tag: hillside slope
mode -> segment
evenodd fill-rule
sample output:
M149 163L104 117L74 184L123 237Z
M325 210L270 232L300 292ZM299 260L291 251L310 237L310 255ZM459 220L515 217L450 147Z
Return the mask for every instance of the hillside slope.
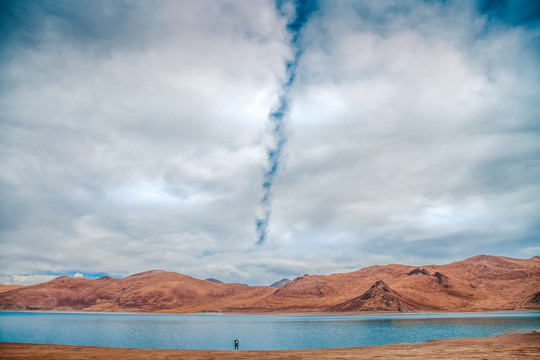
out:
M482 255L445 265L430 265L418 266L398 265L372 266L354 272L329 275L306 275L299 277L277 289L270 287L211 282L172 272L157 270L136 274L120 279L105 277L94 279L61 277L45 283L30 286L18 287L0 293L0 310L59 310L158 312L175 313L212 312L350 312L373 311L471 311L525 309L540 309L540 256L529 259L518 259Z

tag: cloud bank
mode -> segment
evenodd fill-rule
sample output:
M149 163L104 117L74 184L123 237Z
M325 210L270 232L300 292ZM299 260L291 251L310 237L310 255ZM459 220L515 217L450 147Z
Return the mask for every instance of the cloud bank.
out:
M540 219L539 58L539 7L532 2L357 1L320 1L298 21L298 7L314 3L257 1L164 1L7 2L2 5L0 63L0 277L14 283L18 276L48 276L67 273L106 273L117 277L151 269L167 269L198 277L267 285L279 279L310 273L329 274L381 263L443 263L482 253L527 258L539 254ZM258 229L253 226L254 217L262 222Z

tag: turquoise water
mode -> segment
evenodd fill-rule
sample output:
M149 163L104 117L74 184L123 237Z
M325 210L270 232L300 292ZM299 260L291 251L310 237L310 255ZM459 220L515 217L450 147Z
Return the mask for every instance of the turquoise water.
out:
M347 347L417 342L444 338L493 336L511 332L528 332L540 328L540 313L443 314L418 315L414 314L382 315L319 315L315 316L295 315L185 315L66 313L27 313L5 312L0 314L0 342L18 342L144 348L226 350L233 349L233 342L236 337L240 340L240 349L260 350Z

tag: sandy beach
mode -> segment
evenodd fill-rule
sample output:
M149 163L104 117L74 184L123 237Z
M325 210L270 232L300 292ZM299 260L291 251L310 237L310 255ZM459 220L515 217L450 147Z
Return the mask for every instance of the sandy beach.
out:
M435 340L422 343L330 349L264 351L217 351L195 350L168 350L136 349L38 344L8 343L0 343L0 359L139 359L261 359L411 359L421 359L425 360L446 359L540 359L540 332L534 333L508 334L495 337L479 338L460 338Z

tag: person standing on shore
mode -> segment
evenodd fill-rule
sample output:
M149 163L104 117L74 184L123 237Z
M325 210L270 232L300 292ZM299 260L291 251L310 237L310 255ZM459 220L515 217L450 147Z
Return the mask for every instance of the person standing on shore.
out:
M238 350L239 348L239 341L237 337L234 342L234 346L235 350Z

